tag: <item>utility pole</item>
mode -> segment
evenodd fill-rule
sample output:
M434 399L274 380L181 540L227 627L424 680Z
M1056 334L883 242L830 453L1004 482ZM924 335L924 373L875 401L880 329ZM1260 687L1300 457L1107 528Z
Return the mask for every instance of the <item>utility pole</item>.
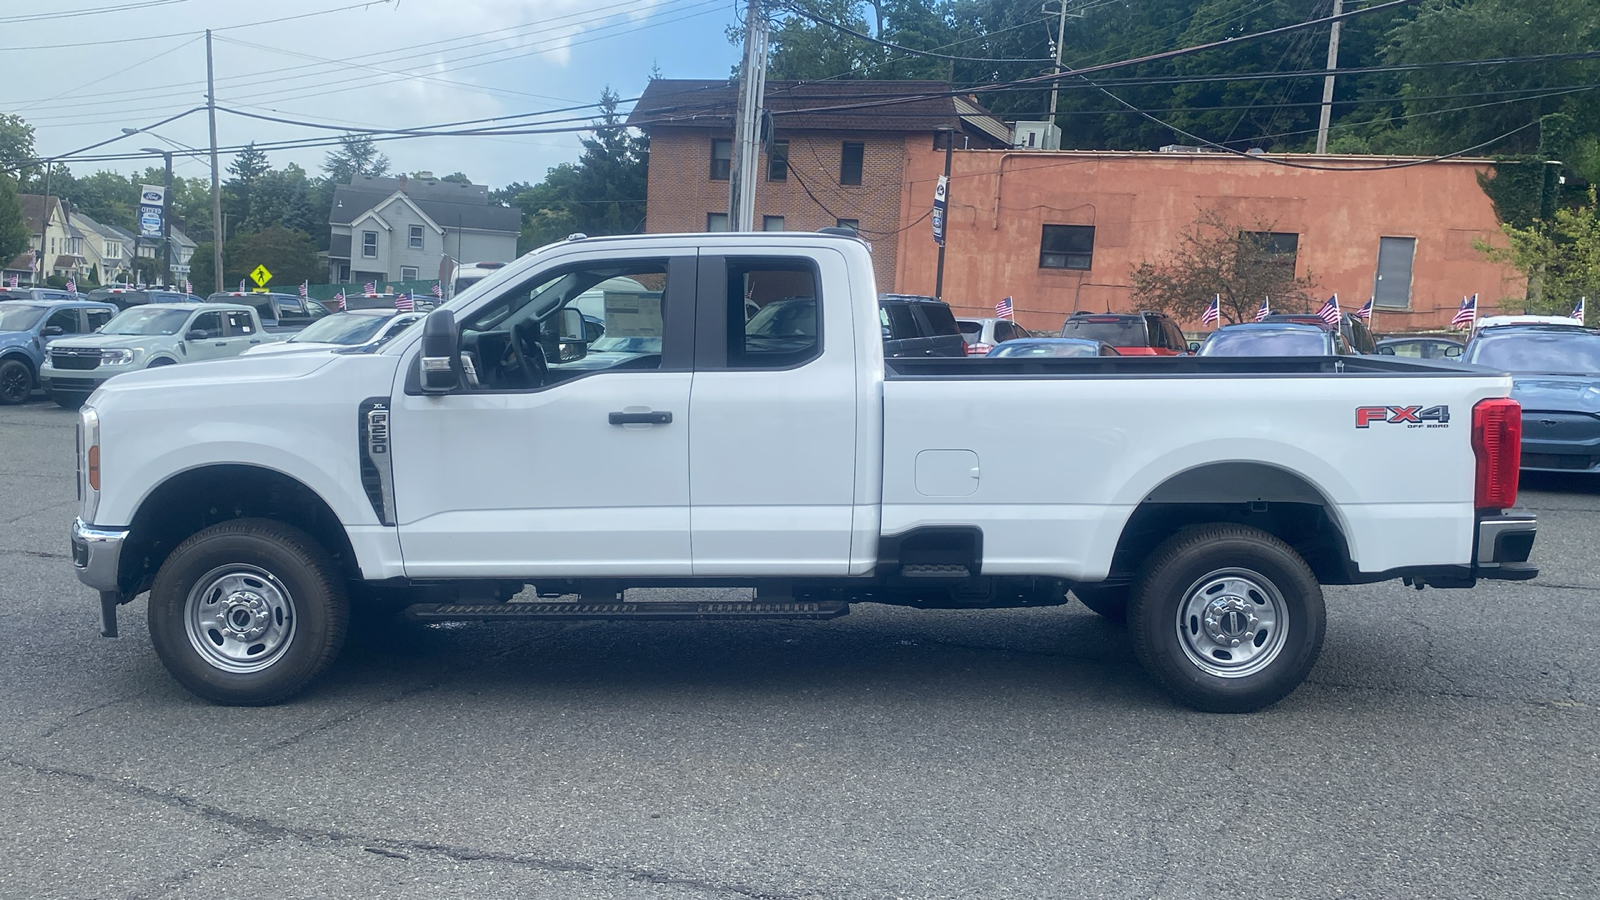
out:
M1067 18L1067 0L1057 0L1059 7L1058 30L1055 42L1054 63L1054 74L1058 77L1053 79L1051 88L1048 121L1050 125L1055 125L1057 112L1059 85L1059 76L1063 70L1062 61L1065 23ZM1060 149L1059 141L1055 147L1048 146L1050 140L1047 134L1045 149ZM1043 11L1048 12L1048 6Z
M1320 155L1326 152L1327 141L1330 124L1335 77L1332 73L1337 68L1339 43L1342 21L1336 19L1331 25L1326 67L1329 71L1324 80L1323 93L1315 152ZM1342 0L1333 0L1332 11L1333 16L1342 15Z
M948 228L950 204L949 178L951 171L955 129L950 126L941 126L935 131L944 135L946 144L944 164L945 204L943 215L944 224L938 249L936 271L935 298L941 300L944 272L946 245L948 241Z
M51 178L53 167L53 160L45 160L45 188L44 201L41 219L41 240L38 259L33 276L33 286L38 288L43 280L43 272L47 270L46 257L46 247L50 215Z
M747 0L743 58L739 80L738 115L735 125L734 147L729 190L729 231L754 231L754 211L760 141L760 129L767 64L768 32L766 19L760 8L760 0Z
M217 143L216 110L211 29L206 29L207 89L210 143L211 181L213 240L214 293L223 291L223 232L220 196L220 182Z

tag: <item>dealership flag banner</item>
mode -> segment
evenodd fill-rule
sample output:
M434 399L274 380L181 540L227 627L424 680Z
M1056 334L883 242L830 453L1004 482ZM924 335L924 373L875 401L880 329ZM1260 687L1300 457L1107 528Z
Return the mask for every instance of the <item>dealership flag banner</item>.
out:
M74 276L69 275L65 286L65 290L71 293L77 293L77 287Z
M937 183L932 211L932 227L934 241L940 246L944 246L947 206L948 176L940 176Z
M1572 318L1577 319L1580 323L1584 323L1586 319L1586 297L1581 297L1572 313Z
M1013 319L1014 315L1013 298L1009 296L996 303L995 307L996 317L1002 319Z
M1370 298L1365 304L1359 308L1355 314L1358 319L1370 323L1373 315L1375 298Z
M1220 294L1217 294L1212 302L1207 307L1200 320L1202 325L1215 324L1220 321Z
M1330 327L1339 325L1341 314L1336 292L1326 301L1316 314Z
M1460 307L1451 322L1453 328L1470 328L1475 324L1476 314L1477 293L1463 299Z
M1262 322L1271 314L1270 303L1270 297L1266 297L1262 302L1255 317L1255 322Z
M139 237L158 240L163 237L163 220L165 197L165 187L157 185L142 185L140 189L140 199L137 216Z

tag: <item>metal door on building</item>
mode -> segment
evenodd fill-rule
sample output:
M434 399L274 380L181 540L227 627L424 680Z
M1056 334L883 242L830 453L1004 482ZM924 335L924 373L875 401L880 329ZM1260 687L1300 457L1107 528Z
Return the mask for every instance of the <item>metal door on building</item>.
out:
M1412 266L1415 249L1415 238L1405 237L1381 237L1373 294L1376 307L1398 309L1409 309L1411 305Z

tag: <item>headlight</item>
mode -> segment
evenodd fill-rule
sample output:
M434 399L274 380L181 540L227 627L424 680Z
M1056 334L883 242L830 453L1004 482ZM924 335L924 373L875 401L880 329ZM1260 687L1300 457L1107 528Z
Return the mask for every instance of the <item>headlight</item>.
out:
M130 349L111 349L102 351L100 361L102 365L115 365L131 363L135 357L135 351Z

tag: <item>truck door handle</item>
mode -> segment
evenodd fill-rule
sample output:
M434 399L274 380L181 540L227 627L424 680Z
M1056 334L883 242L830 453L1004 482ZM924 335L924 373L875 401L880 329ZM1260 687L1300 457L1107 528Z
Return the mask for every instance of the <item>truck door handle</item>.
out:
M228 342L224 341L218 341L214 346L222 347L226 347Z
M261 343L261 341L258 337L258 339L252 339L248 342L252 344L257 344Z
M668 424L672 422L672 413L668 411L650 411L648 412L611 412L608 417L610 425L647 424Z

